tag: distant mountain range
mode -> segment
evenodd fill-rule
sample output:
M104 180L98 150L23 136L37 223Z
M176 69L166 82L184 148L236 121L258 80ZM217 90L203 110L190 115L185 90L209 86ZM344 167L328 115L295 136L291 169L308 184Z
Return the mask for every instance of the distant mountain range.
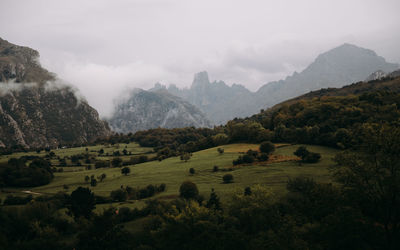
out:
M0 38L0 147L22 146L27 148L55 147L61 144L81 144L93 141L97 138L109 135L111 132L107 124L99 118L97 111L88 105L86 101L79 97L72 88L60 83L53 74L41 67L38 61L39 53L32 49L12 44Z
M145 91L137 88L129 93L127 98L123 98L116 107L112 117L109 119L109 123L113 131L126 133L160 127L165 128L198 127L210 127L211 123L199 109L193 105L179 97L173 95L164 90Z
M386 62L384 58L377 55L374 51L362 48L349 44L344 44L320 55L305 69L299 73L295 72L292 76L289 76L284 80L268 83L259 88L257 92L251 92L243 86L235 84L229 86L222 81L218 81L210 82L207 72L201 72L196 74L190 88L186 89L179 89L174 84L168 87L158 84L155 85L154 89L166 89L172 94L183 98L203 111L214 124L223 124L236 117L244 117L249 116L283 101L295 97L313 90L331 87L341 87L347 84L364 80L370 76L370 74L379 70L383 72L391 72L399 68L398 64Z

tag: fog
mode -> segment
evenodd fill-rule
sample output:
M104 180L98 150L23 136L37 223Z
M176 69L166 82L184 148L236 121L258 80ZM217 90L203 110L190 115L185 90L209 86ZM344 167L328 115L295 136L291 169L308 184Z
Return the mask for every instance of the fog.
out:
M228 84L239 83L254 91L267 82L284 78L296 71L301 71L319 54L346 42L371 49L391 62L400 62L400 14L400 0L303 0L283 1L251 0L245 1L233 0L203 1L185 0L100 0L94 1L72 0L68 1L46 0L0 0L0 37L18 45L30 46L40 52L42 65L78 88L88 101L103 116L109 115L112 109L112 100L128 88L150 88L157 82L185 87L190 86L195 72L207 70L211 80L223 80Z

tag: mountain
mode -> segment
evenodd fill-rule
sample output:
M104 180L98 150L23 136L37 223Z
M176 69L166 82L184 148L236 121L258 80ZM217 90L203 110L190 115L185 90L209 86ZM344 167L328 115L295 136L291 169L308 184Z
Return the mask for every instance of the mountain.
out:
M109 120L110 125L114 131L126 133L160 127L165 128L198 127L210 127L211 123L201 111L193 105L179 97L173 95L162 89L155 89L151 91L146 91L137 89L130 92L127 98L121 98L123 99L116 107L112 117Z
M10 147L18 145L28 148L51 147L68 144L80 144L93 141L97 138L109 135L110 131L107 123L99 119L98 113L87 102L77 95L75 90L59 81L55 75L42 68L39 62L39 53L32 49L12 44L0 38L0 147Z
M369 77L372 73L379 70L383 72L391 72L399 68L400 65L386 62L384 58L377 55L374 51L362 48L349 44L344 44L318 56L309 66L299 73L296 72L292 75L283 80L268 83L259 88L258 92L251 92L241 85L234 84L230 87L221 81L210 82L208 76L207 72L201 72L195 75L194 79L190 88L186 89L178 89L175 85L171 85L166 89L171 93L181 97L201 109L209 118L214 124L223 124L236 117L245 117L249 116L283 101L317 89L332 87L341 87L347 84L364 80ZM158 84L156 88L166 88Z
M261 87L256 93L256 97L259 108L268 107L290 98L315 90L323 88L334 87L338 88L351 83L365 80L371 73L380 70L384 72L390 72L399 68L399 64L387 63L384 58L379 56L372 50L362 48L349 44L344 44L320 55L304 70L300 73L295 73L284 80L269 83Z
M215 124L223 124L236 117L244 117L254 113L257 109L253 100L253 93L241 85L234 84L231 86L226 85L223 81L216 81L210 82L207 71L196 73L190 89L178 89L175 85L171 85L168 87L168 91L173 94L181 97L197 107L206 114L209 119Z

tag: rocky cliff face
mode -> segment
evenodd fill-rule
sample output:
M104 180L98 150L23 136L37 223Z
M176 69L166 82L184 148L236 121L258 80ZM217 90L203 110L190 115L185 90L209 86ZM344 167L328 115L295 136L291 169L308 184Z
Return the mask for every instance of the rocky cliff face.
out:
M256 107L253 98L253 93L241 85L234 84L231 86L226 85L223 81L218 81L210 82L208 76L207 71L196 73L190 89L184 89L180 90L173 85L168 87L168 91L173 94L181 97L197 107L206 114L209 119L215 124L223 124L236 117L244 117L256 112Z
M384 58L377 55L374 51L362 48L349 44L344 44L318 56L306 69L299 73L295 72L292 76L288 76L286 79L265 84L256 92L251 92L242 86L233 84L231 87L220 81L215 81L210 83L206 72L201 72L195 75L192 85L189 89L178 89L175 85L169 86L168 91L183 98L201 109L210 119L214 124L223 124L227 121L239 117L244 117L249 116L283 101L311 91L323 88L336 87L341 87L347 84L364 80L373 72L379 70L383 72L391 72L399 67L400 65L386 62ZM157 88L165 88L162 85Z
M109 121L110 125L114 131L126 133L160 127L164 128L199 127L210 127L211 124L204 114L197 108L191 104L176 96L172 95L165 90L146 91L137 89L128 94L128 98L126 98L116 106L113 116Z
M38 61L39 52L28 48L14 45L0 38L0 147L8 147L19 145L29 148L45 147L49 146L54 147L60 144L79 144L92 141L99 137L107 136L111 133L106 122L100 120L97 111L88 105L86 101L78 97L73 89L57 80L54 75L41 67Z

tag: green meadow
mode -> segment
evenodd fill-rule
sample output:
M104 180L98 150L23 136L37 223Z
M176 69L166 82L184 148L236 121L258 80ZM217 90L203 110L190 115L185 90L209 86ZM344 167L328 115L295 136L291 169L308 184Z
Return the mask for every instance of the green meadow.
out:
M90 187L96 195L109 196L110 192L123 186L137 187L142 188L150 184L157 185L166 183L166 191L158 194L154 197L161 199L169 199L178 196L180 184L187 179L196 183L201 194L207 199L213 187L223 202L229 200L230 196L236 192L243 192L244 188L250 186L258 184L265 185L278 195L284 194L287 180L300 176L313 178L320 182L331 182L329 167L334 164L332 159L338 151L331 148L318 146L306 145L309 150L320 153L322 157L318 163L312 164L300 164L296 161L291 160L280 162L274 162L258 163L250 165L241 165L233 167L232 161L249 149L257 150L259 145L255 144L232 144L220 146L226 152L219 154L216 147L193 153L191 157L187 162L180 160L180 157L173 157L160 161L153 161L129 166L132 172L126 176L121 174L121 168L103 168L88 170L83 167L63 167L64 172L54 173L54 178L50 184L32 188L4 188L1 192L2 199L9 194L24 195L23 191L31 191L33 195L54 194L61 191L71 192L80 186ZM86 152L92 154L103 148L106 154L112 155L112 151L126 149L133 154L129 156L121 156L122 159L142 154L152 155L152 148L143 148L134 143L109 146L100 145L89 147L87 151L85 147L53 150L57 156L63 157ZM293 152L301 145L279 145L272 156L293 159ZM99 176L104 173L107 177L102 182L98 182L97 186L92 187L83 180L85 176ZM122 206L135 207L143 205L143 201L128 201L123 203L114 203L113 206ZM221 177L228 173L232 174L235 182L228 184L224 184ZM2 157L0 161L6 161L11 157L18 157L28 153L19 153L10 156ZM108 207L112 204L97 205L97 209ZM111 160L113 156L103 156L96 158ZM189 168L194 168L195 174L189 174ZM213 166L218 166L219 171L213 172ZM28 154L38 154L34 152ZM39 155L44 154L42 151Z

